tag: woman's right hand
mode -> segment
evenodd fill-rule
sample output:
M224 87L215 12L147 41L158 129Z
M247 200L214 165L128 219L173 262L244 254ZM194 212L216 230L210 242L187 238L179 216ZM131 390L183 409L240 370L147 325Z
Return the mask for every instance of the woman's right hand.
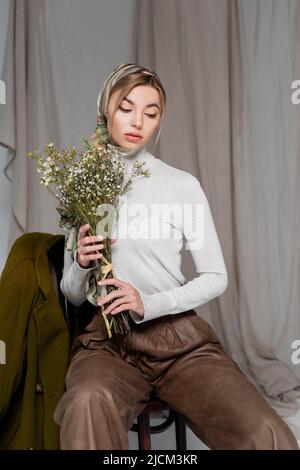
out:
M88 223L84 225L79 228L79 236L77 254L77 261L79 265L83 268L89 268L91 262L104 256L100 253L94 253L102 249L104 245L100 242L104 241L102 236L88 236L88 232L90 227ZM116 243L116 239L112 240L111 239L111 243Z

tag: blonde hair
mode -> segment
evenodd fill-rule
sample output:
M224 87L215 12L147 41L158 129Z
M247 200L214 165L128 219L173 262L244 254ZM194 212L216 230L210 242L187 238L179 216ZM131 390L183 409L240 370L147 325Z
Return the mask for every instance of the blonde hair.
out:
M166 103L166 93L158 75L153 71L147 67L136 64L120 64L105 81L103 86L98 96L97 103L97 120L98 124L107 125L107 109L110 96L116 91L121 90L112 113L112 121L118 108L125 96L136 86L147 85L156 89L159 93L161 112L160 110L161 121L158 134L156 139L155 146L156 146L161 130L163 118L165 113ZM93 133L92 139L95 135Z

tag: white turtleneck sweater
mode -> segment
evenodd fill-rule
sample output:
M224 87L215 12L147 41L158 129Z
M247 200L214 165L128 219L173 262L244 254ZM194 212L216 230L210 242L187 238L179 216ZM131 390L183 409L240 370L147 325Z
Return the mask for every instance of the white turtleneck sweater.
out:
M112 246L112 261L117 278L131 284L139 293L144 305L145 313L143 318L134 311L130 311L130 315L137 324L165 315L180 313L200 306L222 294L227 286L227 272L211 212L207 199L199 181L190 173L174 168L154 156L144 147L136 151L129 151L121 148L126 154L127 163L131 167L136 160L144 161L151 174L147 177L139 176L133 180L132 189L120 199L119 215L113 236L118 239ZM79 307L85 300L85 286L88 273L98 265L98 260L91 262L91 267L86 269L79 266L76 253L74 261L65 248L64 270L60 286L64 295L73 304ZM181 249L190 249L198 276L187 282L181 271Z

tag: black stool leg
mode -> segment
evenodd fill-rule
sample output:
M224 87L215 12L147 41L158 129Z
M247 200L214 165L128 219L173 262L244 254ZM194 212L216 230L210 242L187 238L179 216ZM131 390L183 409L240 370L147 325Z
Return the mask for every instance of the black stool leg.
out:
M137 417L138 435L139 449L142 450L151 450L151 444L150 427L150 423L149 414L147 413L142 413Z
M186 442L186 426L185 419L183 415L177 412L175 414L175 421L176 441L176 449L179 450L186 450L187 445Z

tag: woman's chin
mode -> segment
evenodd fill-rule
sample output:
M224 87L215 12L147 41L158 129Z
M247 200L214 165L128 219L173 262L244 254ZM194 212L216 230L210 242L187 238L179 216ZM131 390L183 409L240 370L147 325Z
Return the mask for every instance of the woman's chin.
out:
M138 149L143 147L145 145L141 142L129 142L125 140L124 140L117 142L113 140L111 141L110 139L110 143L123 149L128 151L133 150L138 150Z

